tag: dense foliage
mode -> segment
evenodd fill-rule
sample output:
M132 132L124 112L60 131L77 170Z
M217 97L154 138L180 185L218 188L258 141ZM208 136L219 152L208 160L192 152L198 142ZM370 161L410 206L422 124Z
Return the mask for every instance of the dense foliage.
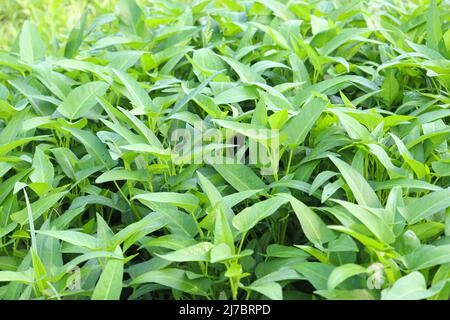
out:
M85 13L72 31L46 41L34 24L26 20L11 48L0 52L0 299L446 299L450 298L450 155L448 149L450 105L450 5L448 1L352 0L321 1L275 0L250 0L147 1L120 0L114 12L102 14L91 20ZM269 171L261 162L234 164L196 161L207 153L220 155L240 142L221 135L199 141L203 147L194 149L192 157L178 155L179 142L172 139L175 131L196 132L198 123L219 133L232 131L244 138L244 147L256 141L271 159ZM277 135L269 138L257 133L265 129ZM249 151L241 148L240 158L245 159Z

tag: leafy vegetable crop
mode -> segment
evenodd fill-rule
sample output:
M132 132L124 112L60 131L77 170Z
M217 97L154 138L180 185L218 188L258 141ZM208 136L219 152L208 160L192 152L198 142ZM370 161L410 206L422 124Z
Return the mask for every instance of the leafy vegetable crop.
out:
M115 11L90 19L85 13L71 32L46 42L32 22L26 21L10 49L0 51L0 299L450 299L450 155L448 149L450 105L450 3L446 1L346 1L248 0L149 1L137 4L132 0L120 0ZM256 144L263 158L254 157Z

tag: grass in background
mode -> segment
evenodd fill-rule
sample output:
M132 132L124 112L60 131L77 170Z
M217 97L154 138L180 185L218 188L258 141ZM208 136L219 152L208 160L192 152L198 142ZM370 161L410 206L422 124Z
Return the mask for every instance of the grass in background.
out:
M22 25L25 20L30 20L37 26L42 37L47 41L51 41L54 37L63 35L68 33L79 20L84 8L88 9L89 18L100 15L105 12L111 12L118 0L2 0L0 7L0 48L6 48L10 46L20 30Z

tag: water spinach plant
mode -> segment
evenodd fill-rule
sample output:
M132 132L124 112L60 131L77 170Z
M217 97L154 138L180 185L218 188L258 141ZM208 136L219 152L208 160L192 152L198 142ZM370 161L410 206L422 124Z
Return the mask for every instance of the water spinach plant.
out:
M440 299L450 299L450 154L448 148L450 105L450 2L434 0L333 0L245 0L147 1L119 0L115 10L90 18L85 12L71 32L45 41L34 24L26 20L11 47L0 50L0 299Z

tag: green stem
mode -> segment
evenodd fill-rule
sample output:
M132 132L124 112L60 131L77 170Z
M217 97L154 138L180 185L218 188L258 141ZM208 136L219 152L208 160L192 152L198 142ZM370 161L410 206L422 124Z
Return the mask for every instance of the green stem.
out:
M132 210L137 220L141 220L142 218L140 214L136 208L132 203L126 196L121 189L115 180L113 181L119 192L124 199L130 207Z
M285 175L288 175L290 171L292 161L294 152L295 151L291 148L289 148L289 156L288 163Z
M204 239L204 235L203 231L199 225L197 218L194 213L193 211L189 210L190 213L194 220L196 224L197 229L202 239L203 237Z
M242 249L243 245L247 232L244 232L242 235L242 237L239 245L237 254L241 254L240 253Z
M290 214L287 214L284 218L284 220L282 226L280 241L281 245L282 244L285 242L286 234L288 223L288 215Z

